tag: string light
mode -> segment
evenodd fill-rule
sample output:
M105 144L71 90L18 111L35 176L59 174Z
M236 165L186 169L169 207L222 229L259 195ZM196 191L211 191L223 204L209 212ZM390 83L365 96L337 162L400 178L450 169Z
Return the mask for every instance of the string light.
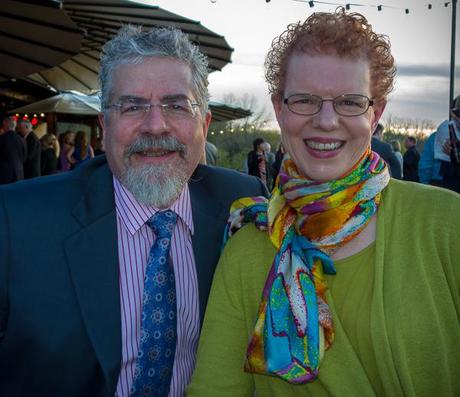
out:
M397 9L404 10L405 14L410 14L410 8L403 8L386 5L378 4L380 5L359 4L353 3L346 3L344 7L347 11L351 9L352 6L371 7L376 7L378 11L382 11L383 7ZM313 7L317 4L323 4L330 5L343 6L343 2L342 4L334 2L323 1L315 0L293 0L295 1L307 3L308 2L309 7ZM432 2L425 5L427 5L428 10L432 10L433 6ZM444 3L443 1L444 7L448 7L453 1L449 1ZM271 0L266 0L267 3Z

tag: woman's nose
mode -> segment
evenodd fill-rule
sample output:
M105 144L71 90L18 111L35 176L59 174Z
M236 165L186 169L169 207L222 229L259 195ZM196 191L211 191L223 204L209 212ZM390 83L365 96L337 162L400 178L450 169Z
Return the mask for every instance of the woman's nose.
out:
M332 101L323 101L320 111L313 116L313 123L315 128L326 131L333 131L338 127L340 115L337 114L334 108Z

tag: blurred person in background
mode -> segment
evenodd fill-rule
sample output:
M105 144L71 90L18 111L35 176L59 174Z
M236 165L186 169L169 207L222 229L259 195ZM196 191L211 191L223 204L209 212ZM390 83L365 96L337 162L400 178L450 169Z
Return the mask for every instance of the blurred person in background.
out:
M311 15L303 22L293 23L273 41L265 62L265 73L286 154L275 187L269 200L260 197L244 198L233 203L226 236L227 242L215 273L199 344L196 369L187 397L233 397L306 396L319 397L370 396L460 396L460 357L458 353L460 298L458 293L460 276L458 230L460 223L460 196L447 190L391 178L386 162L371 149L371 137L386 106L387 97L393 86L395 67L388 37L376 33L362 14L346 12L342 6L332 13L318 12Z
M404 144L406 151L403 156L403 170L404 180L408 181L419 182L418 167L420 155L417 149L417 140L414 136L409 136L405 138Z
M384 128L382 123L378 123L373 134L371 141L371 149L375 152L379 154L386 162L389 166L390 175L394 178L398 179L402 179L402 168L399 163L397 158L390 145L382 140Z
M253 150L250 151L247 156L247 164L248 174L251 175L256 176L261 179L263 183L267 186L268 181L270 178L270 171L267 159L265 155L265 140L261 137L254 139L253 144Z
M443 179L442 186L455 192L460 193L460 94L453 101L450 108L450 120L446 120L442 123L441 123L436 132L435 146L434 150L435 154L435 159L442 161L441 166L441 172Z
M94 157L94 152L89 142L88 136L85 131L77 131L75 138L73 147L71 147L67 153L67 159L71 165L71 169L74 169L83 163L89 160Z
M68 130L63 133L59 135L58 139L60 147L60 151L58 165L58 170L61 172L69 171L71 168L71 164L68 158L68 152L72 149L74 145L75 135L72 131Z
M46 133L40 140L41 144L41 176L53 174L57 172L58 159L57 152L58 141L55 135L50 133Z
M275 156L275 162L273 167L274 171L274 175L273 178L274 182L275 182L280 170L281 164L283 160L285 152L282 142L280 142L277 149Z
M398 161L400 165L401 174L401 178L398 179L404 178L403 177L402 171L403 169L403 157L401 153L401 145L399 141L395 139L390 142L390 145L392 149L394 154Z
M442 161L435 158L434 148L435 144L436 136L436 130L426 139L420 158L418 165L419 182L421 183L434 185L435 186L443 186L443 178L441 173L441 169Z
M0 135L0 184L6 184L18 181L24 179L24 163L27 157L27 150L25 141L15 132L17 123L15 116L7 116L2 121L2 129L3 131Z
M271 152L271 146L269 142L265 141L263 145L264 152L267 170L267 186L269 191L271 191L273 187L274 179L274 164L276 159L275 154Z
M23 119L18 122L17 130L20 136L25 140L27 149L27 157L24 163L24 179L28 179L40 176L41 174L41 168L40 164L41 156L41 147L40 140L34 132L32 126L31 122L27 119Z

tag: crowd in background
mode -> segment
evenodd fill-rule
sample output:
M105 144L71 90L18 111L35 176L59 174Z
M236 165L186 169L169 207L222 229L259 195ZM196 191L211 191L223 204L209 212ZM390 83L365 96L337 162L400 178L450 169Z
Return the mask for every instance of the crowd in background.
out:
M26 119L17 121L15 116L4 117L0 131L0 184L12 183L16 181L68 171L97 155L104 153L101 138L96 139L94 149L89 141L88 134L83 131L75 132L68 130L58 135L46 133L40 138L35 134L31 122ZM405 152L402 154L400 141L395 139L388 142L384 142L384 126L379 122L371 140L372 150L378 153L388 164L391 176L395 178L443 187L460 193L460 167L454 154L455 142L460 140L460 117L458 113L460 108L460 95L451 106L451 121L446 120L441 123L436 131L432 132L425 141L421 151L419 151L417 137L407 136L404 141ZM260 136L253 140L253 148L247 155L241 170L245 173L259 177L270 191L272 189L281 165L284 154L282 143L280 142L275 153L272 152L270 143ZM206 142L206 164L217 165L218 148L210 142ZM449 124L454 132L449 134Z
M401 151L401 144L399 140L394 139L389 142L384 141L384 125L380 122L374 131L371 142L372 150L380 155L388 165L392 178L443 187L460 193L460 96L457 96L451 106L451 120L444 120L435 131L431 133L424 143L421 153L418 148L418 142L415 136L407 136L403 143L405 150L403 155ZM253 148L247 155L242 168L243 172L259 177L265 184L270 191L272 189L280 168L284 153L283 144L279 143L276 153L271 153L271 145L260 136L253 140ZM215 165L217 161L217 148L213 145L214 154L212 160L207 162Z
M16 116L8 116L3 119L0 131L0 184L12 183L20 180L55 174L61 172L69 171L92 158L97 154L102 153L101 140L96 141L97 150L90 145L88 134L83 131L73 132L69 130L57 136L48 132L39 138L34 131L32 124L28 119L17 120Z

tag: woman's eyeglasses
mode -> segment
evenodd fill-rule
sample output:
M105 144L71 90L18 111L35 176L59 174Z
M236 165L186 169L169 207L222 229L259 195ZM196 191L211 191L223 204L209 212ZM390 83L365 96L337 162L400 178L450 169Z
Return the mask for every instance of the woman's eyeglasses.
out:
M347 94L338 96L332 99L324 99L320 96L309 94L295 94L283 99L284 104L286 104L289 110L295 114L309 116L319 113L321 110L323 103L328 101L332 102L335 112L342 116L358 116L364 114L374 102L366 96L357 94Z

